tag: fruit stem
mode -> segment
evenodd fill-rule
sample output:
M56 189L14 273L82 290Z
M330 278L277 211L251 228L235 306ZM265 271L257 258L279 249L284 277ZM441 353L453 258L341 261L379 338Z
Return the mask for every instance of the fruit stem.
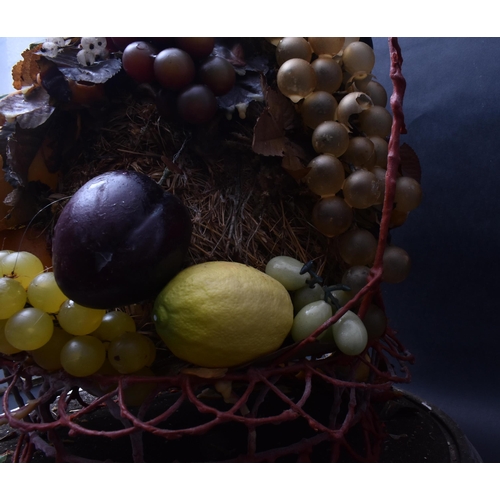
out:
M338 311L342 307L338 299L331 292L338 290L346 291L350 291L352 289L346 285L342 284L336 284L338 285L323 286L324 296L324 301L328 303L329 302L333 304Z
M323 282L323 280L315 271L313 266L313 262L312 260L304 264L304 265L299 272L300 276L308 272L312 279L308 279L307 278L306 283L309 287L310 288L314 288L315 284L320 284L320 286Z

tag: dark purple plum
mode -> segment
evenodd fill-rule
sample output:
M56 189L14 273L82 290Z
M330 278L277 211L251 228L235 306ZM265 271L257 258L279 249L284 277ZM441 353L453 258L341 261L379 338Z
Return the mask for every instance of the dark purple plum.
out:
M81 305L92 308L107 309L143 301L154 297L182 267L191 238L192 224L188 210L176 196L166 192L148 176L131 171L116 171L104 173L90 180L76 192L61 213L54 230L53 247L53 269L56 282L66 296Z

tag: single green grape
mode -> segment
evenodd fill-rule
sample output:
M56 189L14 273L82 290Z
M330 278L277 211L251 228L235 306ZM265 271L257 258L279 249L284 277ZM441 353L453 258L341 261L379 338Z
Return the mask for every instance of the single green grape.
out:
M34 277L27 289L27 297L28 301L31 305L48 313L57 313L64 302L68 299L60 289L55 280L53 272L44 272Z
M422 198L422 189L420 183L416 180L410 177L401 176L396 181L394 201L399 211L405 212L409 212L415 209L420 205Z
M292 58L284 62L279 69L277 75L277 84L280 92L289 98L292 102L296 103L311 93L315 89L316 83L316 75L310 63L304 59L296 58Z
M338 62L333 59L329 56L320 56L312 62L311 65L316 75L317 84L314 90L318 91L322 90L333 94L335 92L339 89L342 83L343 75L342 69Z
M25 308L11 316L8 320L5 326L5 336L7 341L16 348L22 350L34 350L40 348L48 342L53 334L54 324L51 316L43 311L35 308Z
M347 355L353 356L361 354L367 346L368 336L366 328L360 318L353 311L347 311L337 322L332 325L333 338L339 350L343 353Z
M43 265L40 259L33 254L25 251L19 252L12 252L4 256L0 262L1 271L0 275L10 277L21 283L26 290L33 278L44 271Z
M0 278L0 319L7 319L25 307L27 294L26 291L20 282L10 278Z
M306 97L301 103L300 112L303 122L306 126L314 130L319 125L325 121L330 121L334 120L335 114L338 104L334 96L326 91L314 91Z
M381 106L375 105L363 111L359 115L359 126L362 132L363 132L368 136L378 136L384 138L390 135L392 124L392 116L388 110Z
M98 338L102 341L110 342L121 335L126 332L136 332L136 325L132 317L124 311L115 310L106 313L103 317L101 323L96 330L92 332L92 335Z
M0 250L0 271L1 269L1 262L4 257L13 252L14 251L6 249L4 250Z
M371 266L373 263L375 258L377 247L377 240L371 232L363 228L355 228L341 235L338 240L338 249L341 257L349 266L362 265Z
M314 53L319 56L322 55L327 55L332 57L338 54L342 49L345 42L345 37L309 37L308 40L311 46Z
M363 322L367 330L369 340L372 340L381 338L385 332L387 327L387 317L385 313L381 308L374 304L370 304L367 310L363 319Z
M295 314L299 312L306 305L319 300L324 297L324 292L322 286L317 282L312 288L307 285L300 288L296 290L293 294L292 301L294 308Z
M344 166L341 161L332 155L328 154L321 154L312 159L308 165L308 172L304 179L311 191L321 196L332 196L338 193L342 188L345 178Z
M62 305L59 310L57 317L60 325L64 330L73 335L87 335L93 332L99 327L106 312L105 310L88 308L80 305L71 300L67 299Z
M352 208L341 198L337 196L329 196L321 199L314 205L311 217L312 224L324 235L330 237L338 236L348 230L353 220L354 216Z
M290 334L292 338L296 343L306 338L311 334L331 317L333 313L332 306L323 300L318 300L304 306L295 316L294 319ZM319 340L327 339L330 332L327 330L318 337Z
M151 360L151 348L146 337L136 332L125 332L119 337L113 340L108 347L108 359L112 366L118 371L123 374L129 374L141 369Z
M302 37L283 37L278 43L276 47L276 59L279 67L288 60L295 58L300 58L310 63L313 51L308 41Z
M37 365L48 371L54 371L62 368L60 357L63 346L74 337L58 326L54 326L53 334L50 339L46 344L39 348L30 352L31 356Z
M350 288L351 293L354 294L358 293L368 282L369 277L370 273L370 269L368 266L360 265L354 265L345 271L342 277L342 283Z
M383 257L383 267L382 280L388 283L396 284L402 282L408 277L411 267L411 260L409 254L403 248L391 245L386 247Z
M388 101L387 92L383 86L383 85L376 81L372 80L366 85L366 92L372 100L374 105L385 107Z
M351 74L359 72L371 73L372 70L375 64L375 55L373 49L368 45L360 41L355 41L346 46L342 55L342 61L347 72Z
M309 273L299 274L304 264L299 261L298 260L288 256L276 256L268 261L264 272L281 283L287 290L291 291L296 290L306 285L306 280L311 278L310 277Z
M332 155L338 157L345 153L349 145L349 136L347 128L337 121L325 121L318 125L314 130L311 139L314 150L319 154L323 153Z
M379 181L373 172L363 169L359 169L348 176L345 181L343 187L344 201L350 206L354 208L361 209L369 208L378 202L380 198L380 186Z
M342 290L334 290L329 292L337 301L341 308L342 307L346 304L353 298L354 294L352 291Z
M358 136L350 138L348 148L342 156L342 160L355 166L359 167L368 168L374 165L376 160L375 149L374 143L369 138L361 136Z
M5 326L8 320L6 319L0 319L0 353L4 354L9 355L15 354L21 352L21 350L16 348L10 344L7 340L5 336Z
M106 356L106 351L102 342L95 337L88 335L71 338L62 348L60 356L61 365L66 372L76 377L84 377L89 376L97 372L104 363Z

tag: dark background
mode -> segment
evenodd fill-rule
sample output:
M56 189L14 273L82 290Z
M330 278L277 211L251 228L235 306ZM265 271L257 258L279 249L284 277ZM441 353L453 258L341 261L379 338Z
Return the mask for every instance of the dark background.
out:
M441 409L458 423L485 462L500 462L500 380L499 367L500 335L498 323L499 304L500 208L500 167L498 138L500 130L500 38L404 38L398 38L403 54L403 73L407 81L404 108L407 133L400 138L415 150L421 162L424 198L420 207L411 214L404 225L392 231L393 242L407 250L412 258L412 273L404 283L384 286L384 297L391 324L398 332L402 342L417 358L411 369L413 382L402 387ZM374 74L391 94L388 38L373 38L377 61Z

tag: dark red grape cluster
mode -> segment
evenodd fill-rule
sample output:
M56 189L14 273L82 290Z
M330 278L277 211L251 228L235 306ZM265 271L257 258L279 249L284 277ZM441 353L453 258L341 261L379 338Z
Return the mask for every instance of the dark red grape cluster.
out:
M226 59L213 54L216 39L212 37L181 37L179 38L152 38L148 39L126 38L111 38L112 45L122 52L122 62L125 72L138 83L149 83L158 85L157 104L160 113L167 118L177 116L185 122L192 124L202 124L208 122L215 114L218 108L217 97L227 94L235 84L236 74L232 65Z

